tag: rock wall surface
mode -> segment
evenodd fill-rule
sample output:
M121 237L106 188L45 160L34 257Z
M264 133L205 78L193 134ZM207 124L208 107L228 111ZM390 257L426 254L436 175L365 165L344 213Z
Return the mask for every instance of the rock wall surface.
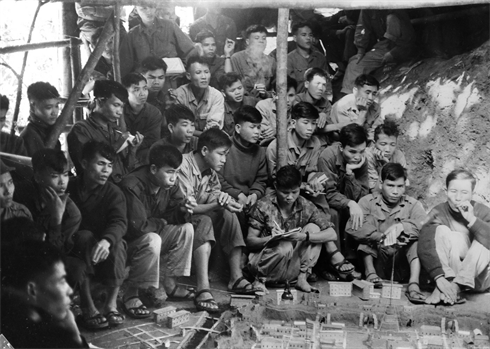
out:
M401 132L398 142L400 148L404 151L408 161L410 185L407 193L423 202L428 210L445 199L445 178L451 170L461 167L466 168L473 172L478 179L474 199L488 205L490 201L490 84L489 58L490 40L474 50L445 60L437 58L426 59L394 70L381 80L380 102L382 107L382 117L396 119Z

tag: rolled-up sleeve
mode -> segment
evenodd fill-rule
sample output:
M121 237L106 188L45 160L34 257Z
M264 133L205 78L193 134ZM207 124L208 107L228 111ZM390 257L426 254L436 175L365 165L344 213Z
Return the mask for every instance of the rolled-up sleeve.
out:
M127 211L126 200L124 195L120 189L116 187L116 188L107 199L111 204L108 207L108 209L105 214L106 226L102 234L102 238L107 240L113 245L118 242L120 242L127 231Z
M326 148L321 154L318 160L318 169L324 173L327 177L326 192L326 198L330 206L335 209L338 210L346 208L350 200L346 196L339 192L338 187L339 183L339 177L336 166L335 162L335 158L329 155L333 154L330 148Z
M405 234L409 236L409 238L413 240L417 240L420 234L420 229L427 219L427 215L422 205L418 200L411 209L410 214L408 219L405 219L400 222L403 226Z
M275 140L271 142L267 148L266 152L267 166L270 179L271 178L275 178L276 174L276 168L277 152L276 147L277 147L276 143L277 141Z
M350 220L348 221L345 229L346 233L353 237L356 242L363 244L368 244L380 241L382 237L382 233L378 230L378 219L372 214L371 209L373 204L371 200L372 196L370 195L363 198L359 201L359 205L362 210L364 215L363 220L363 224L356 231L352 227L352 221Z
M224 97L220 92L215 89L210 89L210 94L209 101L210 107L208 115L206 121L207 129L215 125L219 125L219 128L222 129L224 124Z

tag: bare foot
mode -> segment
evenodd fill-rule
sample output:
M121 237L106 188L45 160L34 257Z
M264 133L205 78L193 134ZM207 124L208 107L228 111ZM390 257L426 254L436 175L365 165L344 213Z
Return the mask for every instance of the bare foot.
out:
M318 290L310 285L307 281L306 273L300 273L298 277L296 286L294 287L297 289L307 293L313 292L317 292Z
M265 284L258 279L256 278L252 285L254 289L258 290L257 294L263 293L265 295L269 294L269 293L268 289L267 289Z
M456 283L452 281L451 284L451 288L455 291L456 295L457 295L456 300L460 298L461 296L461 289L459 285L459 284Z
M443 299L442 297L443 295L437 287L436 287L433 292L430 296L426 298L425 303L430 304L436 304L440 303Z
M421 292L418 283L414 282L410 283L407 289L407 291L410 297L411 298L417 301L425 301L427 297Z

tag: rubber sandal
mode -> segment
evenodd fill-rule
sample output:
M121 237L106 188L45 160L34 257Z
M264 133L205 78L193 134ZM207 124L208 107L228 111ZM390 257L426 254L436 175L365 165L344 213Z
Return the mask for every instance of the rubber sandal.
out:
M166 294L168 295L168 300L175 301L184 301L193 300L195 297L195 289L193 288L188 288L182 287L188 292L183 296L177 296L175 295L180 286L176 284L170 293Z
M410 302L414 304L425 304L425 301L427 297L422 292L415 290L411 290L410 292L410 286L413 285L417 285L418 287L419 283L417 282L410 282L407 287L407 292L406 290L405 295ZM419 298L417 298L412 295L414 293L415 293L424 297L423 299Z
M209 289L204 289L200 291L198 291L195 295L194 302L195 306L198 311L206 311L210 313L215 313L220 312L219 306L215 299L212 297L201 300L198 300L197 297L204 293L211 293Z
M256 292L259 292L259 290L254 289L251 283L242 276L238 279L236 280L231 289L228 289L229 292L232 292L237 294L248 295L255 295ZM247 281L247 284L243 287L238 287L238 286L243 280Z
M85 315L82 311L82 314L77 317L77 320L79 324L83 327L88 330L96 330L105 329L109 327L109 323L107 319L101 314L98 312L92 316L89 316ZM104 320L102 321L96 321L98 320Z
M123 298L122 302L122 308L125 313L130 317L136 319L140 319L147 318L151 316L151 312L149 312L147 308L141 301L138 296L133 296L126 299ZM129 301L133 299L138 299L140 302L142 304L136 307L127 307L126 304ZM148 311L148 314L138 314L137 311L140 310Z
M123 314L122 314L117 311L111 311L103 315L108 321L110 327L115 327L124 323L125 318Z
M439 303L435 304L431 304L429 305L440 306L451 306L457 304L462 304L466 303L466 298L462 297L460 296L462 295L458 295L458 297L455 303L452 304L448 303L445 302L441 300Z
M333 268L338 275L338 276L341 281L352 281L357 278L361 276L359 275L361 274L355 273L355 267L349 261L344 258L342 261L335 263L330 262ZM329 254L330 261L333 256L337 254L341 254L341 251L337 249ZM350 267L349 269L345 270L341 270L342 266L344 266L345 265L349 265Z
M366 276L366 281L367 281L374 284L374 288L382 288L383 283L383 279L382 279L378 276L376 272L372 272L367 275ZM369 277L372 275L375 275L376 277L370 279ZM375 280L377 281L374 281Z

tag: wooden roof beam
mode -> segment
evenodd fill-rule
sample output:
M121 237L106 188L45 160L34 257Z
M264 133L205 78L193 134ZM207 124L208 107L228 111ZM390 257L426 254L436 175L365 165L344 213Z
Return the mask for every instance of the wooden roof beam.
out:
M37 43L33 43L18 45L4 47L0 48L0 54L7 54L11 53L28 51L40 49L50 48L69 47L70 45L70 39L64 39L66 40L52 41ZM81 45L82 41L76 38L75 39L76 44Z
M240 0L166 0L164 5L171 6L188 6L232 8L279 8L302 9L329 8L356 9L362 9L366 8L377 9L403 9L446 6L455 6L477 4L486 4L489 0L386 0L378 0L374 1L358 0L310 0L306 1L288 0L271 0L267 1L259 0L250 0L246 1ZM119 6L132 5L153 5L157 6L162 3L162 0L117 0ZM80 3L84 5L115 5L115 0L84 0ZM75 0L51 0L51 2L75 2Z

